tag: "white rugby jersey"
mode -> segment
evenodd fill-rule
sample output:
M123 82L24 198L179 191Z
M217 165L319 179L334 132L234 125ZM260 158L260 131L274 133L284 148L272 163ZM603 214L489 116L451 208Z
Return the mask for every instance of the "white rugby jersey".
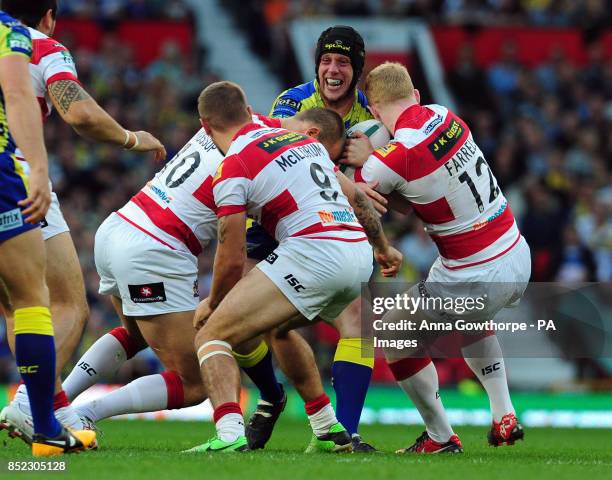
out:
M31 60L29 66L30 75L33 83L34 91L40 105L42 114L44 120L49 116L52 110L53 106L48 92L48 88L53 82L61 80L71 80L79 83L77 72L74 62L70 53L62 44L33 28L28 28L32 38L33 51ZM23 159L22 153L17 148L16 155L18 158Z
M124 206L117 213L120 217L170 248L191 253L197 256L210 241L216 238L217 226L216 206L213 199L212 182L216 171L223 158L210 137L201 128L192 139ZM254 114L253 121L263 125L280 126L280 121Z
M425 224L425 229L437 246L444 266L451 269L464 268L488 262L504 254L518 243L520 234L511 210L480 150L474 141L470 131L464 121L441 105L414 105L405 110L398 119L395 127L394 140L386 146L374 151L361 170L357 172L356 179L368 182L378 182L377 190L384 194L398 192L413 208L416 214Z
M218 208L217 215L220 217L244 211L278 241L293 237L357 242L367 240L363 230L340 187L335 174L335 167L323 145L307 136L280 128L266 128L254 123L244 126L237 134L213 181L214 200Z

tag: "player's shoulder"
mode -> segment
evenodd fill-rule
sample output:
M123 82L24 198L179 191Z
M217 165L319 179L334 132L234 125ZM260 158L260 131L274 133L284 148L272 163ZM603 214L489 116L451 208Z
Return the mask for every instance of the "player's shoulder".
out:
M317 94L315 83L315 80L290 88L282 92L276 99L273 106L272 113L273 117L283 117L292 116L304 109L306 102Z
M0 27L4 30L10 30L24 33L28 34L28 29L18 20L1 10L0 11Z
M74 62L68 49L60 42L34 29L29 28L32 40L33 51L31 64L38 65L45 59L56 57L68 64L73 65Z
M252 117L253 123L257 124L263 127L281 128L281 120L278 118L274 118L257 113L253 113Z
M357 89L357 101L359 105L365 109L367 109L368 105L367 97L363 91L359 89Z
M303 100L315 94L316 92L315 80L313 80L302 84L288 89L281 93L277 98L293 98L299 100Z
M447 108L443 106L435 104L427 105L414 105L405 110L400 116L397 121L394 136L396 140L408 148L414 148L425 142L429 141L431 137L436 135L438 131L448 123L453 116Z
M376 149L372 152L372 156L373 156L385 163L401 160L406 160L407 158L408 149L400 141L393 140L386 145Z
M4 56L10 54L21 54L29 57L32 53L32 47L31 36L27 27L16 19L0 10L0 56Z

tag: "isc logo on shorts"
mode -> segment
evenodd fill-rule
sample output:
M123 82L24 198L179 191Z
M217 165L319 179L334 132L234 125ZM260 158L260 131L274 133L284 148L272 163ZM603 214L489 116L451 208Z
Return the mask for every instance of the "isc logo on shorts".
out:
M159 282L157 283L153 283L137 285L128 285L131 299L134 303L143 303L166 302L166 296L163 282Z
M305 288L296 277L293 276L293 274L289 274L284 277L285 280L287 280L288 284L293 287L295 291L299 293L301 289L302 290L305 290Z

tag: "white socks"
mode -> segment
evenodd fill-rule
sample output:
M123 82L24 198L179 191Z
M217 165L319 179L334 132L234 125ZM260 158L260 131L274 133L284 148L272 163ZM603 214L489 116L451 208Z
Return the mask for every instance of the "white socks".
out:
M318 437L325 435L329 432L330 427L338 422L332 405L329 403L312 415L307 415L314 434Z
M75 406L78 413L86 416L94 422L117 415L131 413L138 413L156 411L166 409L168 404L168 396L166 383L162 375L158 374L142 377L133 381L123 387L101 397L87 403Z
M511 400L508 387L505 366L499 341L495 335L490 335L472 344L462 348L462 353L466 362L477 377L486 391L489 398L492 415L494 421L499 422L504 414L511 413L515 413Z
M240 437L245 435L245 428L243 416L237 413L229 413L222 416L215 424L218 438L226 442L234 442Z
M67 378L63 382L62 387L71 401L75 399L78 395L99 381L98 379L115 375L118 370L127 359L127 354L122 344L114 335L107 333L96 341L85 353L80 359Z
M438 443L446 443L454 433L447 418L439 393L439 386L437 372L433 362L429 362L429 364L413 375L405 379L397 382L408 395L416 407L424 421L427 432L432 439Z

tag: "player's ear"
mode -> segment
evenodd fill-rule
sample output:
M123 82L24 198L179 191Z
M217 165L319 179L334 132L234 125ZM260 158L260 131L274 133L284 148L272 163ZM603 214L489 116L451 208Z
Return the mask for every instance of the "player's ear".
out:
M417 103L420 104L420 94L419 90L415 88L414 91L414 93Z
M247 105L247 110L250 116L252 116L254 113L254 111L250 105Z
M210 128L210 126L208 122L201 118L200 119L200 123L206 134L210 136L212 132Z
M380 121L380 117L377 110L375 106L371 104L369 104L368 107L368 109L375 119Z
M321 131L319 127L313 125L308 128L305 133L307 135L316 139L318 139L318 137Z

